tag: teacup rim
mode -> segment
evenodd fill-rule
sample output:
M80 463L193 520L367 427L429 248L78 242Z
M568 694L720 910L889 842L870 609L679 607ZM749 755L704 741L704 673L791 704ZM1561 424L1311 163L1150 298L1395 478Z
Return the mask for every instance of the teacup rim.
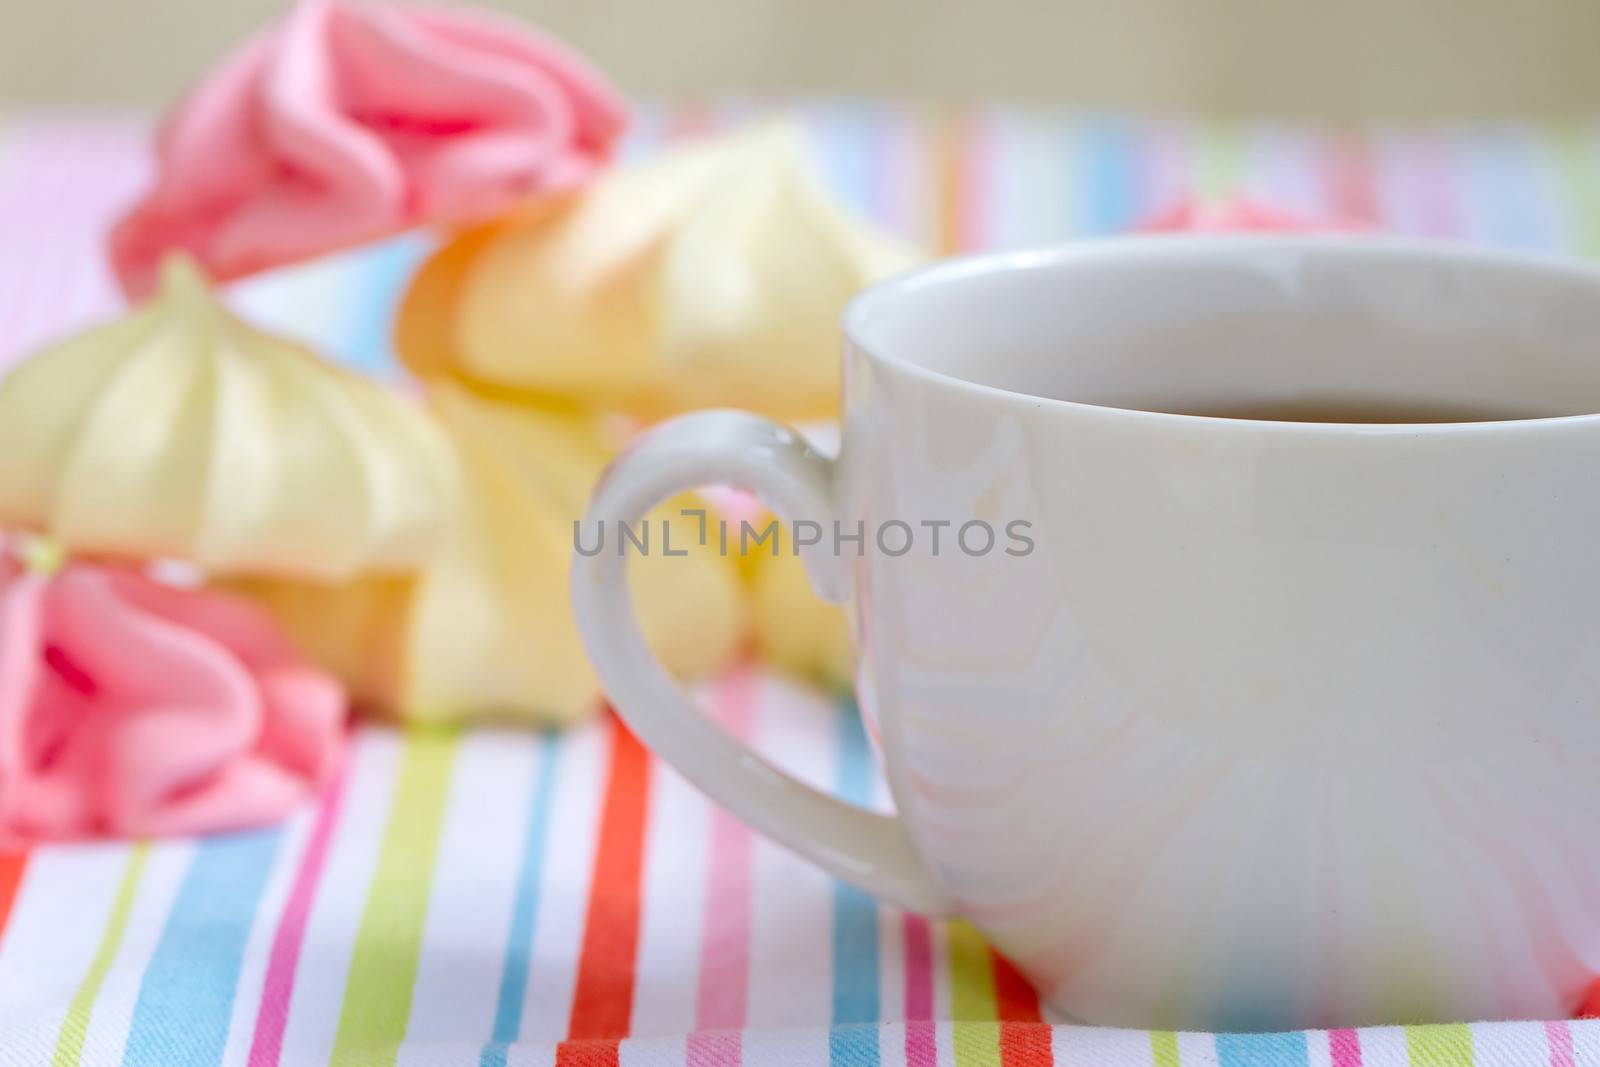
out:
M1073 260L1138 253L1158 255L1180 249L1187 253L1267 248L1287 254L1309 251L1434 258L1444 264L1469 264L1551 275L1593 286L1600 301L1600 267L1570 255L1369 232L1132 233L960 254L915 266L880 280L853 297L840 316L846 344L880 365L932 384L1035 410L1042 408L1097 416L1157 421L1177 425L1249 431L1362 435L1458 433L1572 426L1600 421L1600 412L1469 421L1370 423L1301 421L1242 418L1126 407L1046 396L982 382L925 366L868 341L866 320L879 304L905 297L924 287L1007 270L1039 269Z

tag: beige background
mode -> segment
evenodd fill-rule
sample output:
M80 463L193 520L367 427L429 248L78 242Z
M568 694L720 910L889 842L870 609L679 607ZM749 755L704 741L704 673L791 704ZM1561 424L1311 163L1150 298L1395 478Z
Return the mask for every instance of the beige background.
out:
M1344 117L1421 117L1600 112L1600 0L998 0L964 3L912 0L491 0L493 5L526 14L584 49L630 91L700 95L731 91L872 93L941 101L1007 99L1114 108ZM283 0L0 0L0 104L153 104L169 97L226 47L283 6Z

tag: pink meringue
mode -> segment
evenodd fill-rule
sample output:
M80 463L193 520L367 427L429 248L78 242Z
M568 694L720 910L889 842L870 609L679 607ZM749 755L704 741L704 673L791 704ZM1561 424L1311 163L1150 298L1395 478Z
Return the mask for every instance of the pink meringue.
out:
M258 608L232 595L165 585L132 570L74 562L52 576L0 555L0 841L115 836L173 835L244 828L279 820L329 778L343 748L346 700L337 681L305 663Z
M525 198L570 190L607 161L625 119L625 108L614 88L579 55L551 38L495 16L454 8L301 0L282 21L253 36L189 93L167 117L157 139L158 168L154 185L118 224L111 237L112 263L126 291L136 298L151 290L161 257L174 249L187 250L219 282L429 224L454 224L491 218Z
M1321 218L1303 215L1262 202L1246 198L1215 200L1189 198L1170 205L1146 217L1135 229L1140 232L1308 232L1344 232L1368 229L1368 225L1355 220L1340 218Z

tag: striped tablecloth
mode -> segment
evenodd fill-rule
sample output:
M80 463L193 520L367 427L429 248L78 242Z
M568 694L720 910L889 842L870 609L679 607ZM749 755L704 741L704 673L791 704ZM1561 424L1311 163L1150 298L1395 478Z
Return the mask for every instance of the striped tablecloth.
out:
M964 924L936 924L880 906L744 829L650 757L612 719L556 736L485 730L454 734L363 728L340 780L321 805L270 831L202 840L42 848L0 858L0 1064L112 1064L604 1064L1023 1064L1348 1067L1358 1064L1600 1064L1600 1023L1530 1022L1241 1036L1105 1031L1050 1024L1027 985ZM1600 255L1600 125L1351 130L1081 118L1015 110L931 114L845 103L804 106L829 182L860 209L941 249L1016 245L1119 230L1183 193L1246 193L1293 210L1367 217L1397 232ZM50 116L0 124L0 359L114 308L114 292L96 252L104 221L140 180L142 128L136 121L94 116ZM427 245L418 237L245 286L238 299L251 312L379 374L391 375L386 328L397 289ZM701 688L710 712L805 777L864 803L886 802L861 731L848 706L746 667ZM716 127L763 109L751 102L644 112L631 150L691 129Z

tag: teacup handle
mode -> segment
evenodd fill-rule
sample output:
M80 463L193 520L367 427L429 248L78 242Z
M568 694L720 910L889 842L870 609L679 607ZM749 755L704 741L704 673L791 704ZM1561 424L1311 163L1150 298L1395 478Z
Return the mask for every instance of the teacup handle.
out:
M762 832L844 880L898 906L930 914L949 912L949 899L918 854L901 820L855 807L805 785L737 742L701 712L649 651L635 617L619 540L614 540L595 554L575 554L572 581L577 620L585 645L616 710L645 743L712 798ZM639 521L651 507L682 492L711 484L723 484L757 493L784 519L807 518L827 526L833 519L833 463L810 448L795 431L754 415L733 411L706 411L676 418L647 432L614 461L598 484L583 524L587 543L594 543L593 531ZM842 601L848 594L848 574L840 556L809 547L802 558L816 590L828 600Z

